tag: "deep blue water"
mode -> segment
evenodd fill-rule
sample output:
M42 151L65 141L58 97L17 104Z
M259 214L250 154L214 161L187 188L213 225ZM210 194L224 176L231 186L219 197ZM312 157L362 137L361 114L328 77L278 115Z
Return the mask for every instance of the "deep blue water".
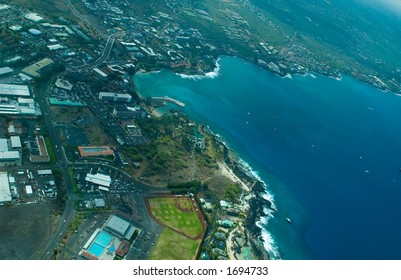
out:
M218 77L195 80L183 78L169 71L136 75L135 80L139 93L144 96L170 96L186 103L185 110L190 117L210 126L213 131L222 135L236 152L257 171L263 180L268 184L278 210L268 224L268 229L274 239L282 259L401 259L401 138L401 98L391 93L385 93L349 77L344 77L342 81L321 76L295 76L291 79L284 79L236 58L223 57L219 63L221 67ZM284 217L290 217L293 223L288 225Z

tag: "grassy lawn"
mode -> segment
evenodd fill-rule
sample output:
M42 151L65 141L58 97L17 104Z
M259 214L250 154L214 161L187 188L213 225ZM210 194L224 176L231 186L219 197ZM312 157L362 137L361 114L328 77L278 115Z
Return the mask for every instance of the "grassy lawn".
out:
M158 221L167 226L189 236L194 238L202 232L202 225L192 204L189 198L183 197L160 197L156 198L150 198L148 199L151 210L153 215Z
M149 259L154 260L190 260L195 259L197 249L200 244L201 240L200 239L194 240L181 235L174 231L168 228L166 228L161 234L159 239L156 245L150 254Z

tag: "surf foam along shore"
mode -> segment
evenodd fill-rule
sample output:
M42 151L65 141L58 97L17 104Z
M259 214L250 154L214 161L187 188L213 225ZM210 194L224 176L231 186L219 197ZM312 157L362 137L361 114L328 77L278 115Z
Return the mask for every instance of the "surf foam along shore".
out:
M255 237L263 242L264 249L268 254L271 259L281 259L279 249L274 239L268 229L268 223L270 219L274 218L274 214L277 210L274 201L274 196L268 189L268 185L264 182L257 172L234 151L230 148L228 144L221 135L214 133L209 129L216 141L220 142L231 155L235 158L234 162L226 162L234 174L239 178L248 177L250 180L255 182L251 189L252 196L249 201L246 202L252 210L247 218L246 225L248 229Z
M210 72L204 73L206 74L194 75L190 75L177 73L175 74L181 77L181 78L194 80L198 80L205 79L205 78L212 79L217 77L220 75L220 71L221 67L219 62L220 60L220 58L219 57L216 61L214 70Z

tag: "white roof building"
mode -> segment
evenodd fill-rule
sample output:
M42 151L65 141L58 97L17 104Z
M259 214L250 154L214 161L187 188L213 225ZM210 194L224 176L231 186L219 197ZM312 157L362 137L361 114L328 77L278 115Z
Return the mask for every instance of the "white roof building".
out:
M12 148L20 148L22 147L20 137L18 136L11 136L10 139L11 140L11 144Z
M132 236L136 229L135 227L134 227L128 222L114 215L111 215L106 222L104 226L104 229L120 237L123 237L129 240Z
M18 151L2 151L4 152L0 152L0 161L15 161L19 159L20 159L20 155Z
M25 15L25 18L34 22L39 22L43 20L44 18L40 16L36 13L29 13Z
M63 45L59 44L56 44L52 45L48 45L47 48L51 51L63 49L65 48Z
M8 74L13 72L14 70L12 68L8 67L1 67L0 70L0 75Z
M7 139L3 138L0 138L0 152L4 152L9 151L8 147L8 143Z
M106 187L110 187L111 183L111 178L109 175L99 174L101 173L94 174L90 174L90 173L86 176L85 180L92 183L102 186Z
M26 192L27 195L32 195L33 193L32 186L31 185L27 185L25 186Z
M0 84L0 96L30 96L30 92L28 86L24 85L3 84L2 84Z
M0 172L0 203L9 202L12 200L11 193L9 185L8 175L7 172Z
M38 175L52 175L52 170L48 169L43 169L45 170L40 170L36 171L38 172Z

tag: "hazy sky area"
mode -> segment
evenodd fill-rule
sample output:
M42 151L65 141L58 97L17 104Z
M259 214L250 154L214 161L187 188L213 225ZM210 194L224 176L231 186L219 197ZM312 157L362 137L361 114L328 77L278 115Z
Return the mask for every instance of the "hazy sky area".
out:
M394 14L401 16L401 0L362 0L363 3L373 6L383 8L388 11Z

